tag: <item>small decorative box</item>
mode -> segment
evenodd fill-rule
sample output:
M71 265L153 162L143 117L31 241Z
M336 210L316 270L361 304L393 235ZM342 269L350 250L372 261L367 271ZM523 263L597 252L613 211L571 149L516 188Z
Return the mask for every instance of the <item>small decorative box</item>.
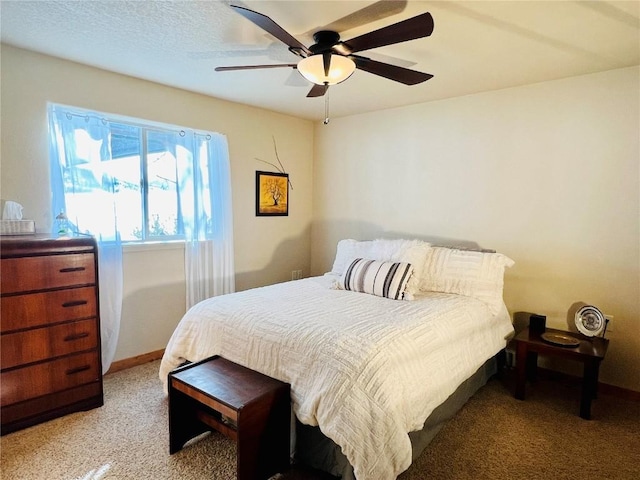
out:
M35 234L35 221L31 220L0 220L0 235L26 235Z

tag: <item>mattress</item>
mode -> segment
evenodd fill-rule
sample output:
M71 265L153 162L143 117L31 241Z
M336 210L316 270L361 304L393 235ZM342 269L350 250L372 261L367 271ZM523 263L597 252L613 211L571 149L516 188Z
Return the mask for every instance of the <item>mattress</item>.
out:
M412 449L409 432L421 430L428 416L487 360L504 347L513 329L505 306L494 315L485 304L476 299L460 295L430 292L421 293L412 301L397 301L366 294L334 289L335 275L325 275L211 298L192 307L179 323L166 348L159 375L166 386L168 372L185 361L195 361L217 355L291 384L292 406L296 419L304 425L316 426L341 449L359 480L392 480L408 468L412 460Z

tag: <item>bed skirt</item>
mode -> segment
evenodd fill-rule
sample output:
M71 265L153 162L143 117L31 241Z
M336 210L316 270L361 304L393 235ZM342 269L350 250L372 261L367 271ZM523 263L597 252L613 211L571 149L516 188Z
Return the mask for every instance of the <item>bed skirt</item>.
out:
M293 454L293 462L326 472L343 480L355 480L353 469L339 446L330 439L322 434L319 428L301 424L296 419L295 434L295 450ZM453 394L428 417L422 430L408 433L412 444L412 460L417 459L424 450L448 420L456 414L475 392L479 390L497 371L497 357L493 357L486 362L469 378L460 385Z

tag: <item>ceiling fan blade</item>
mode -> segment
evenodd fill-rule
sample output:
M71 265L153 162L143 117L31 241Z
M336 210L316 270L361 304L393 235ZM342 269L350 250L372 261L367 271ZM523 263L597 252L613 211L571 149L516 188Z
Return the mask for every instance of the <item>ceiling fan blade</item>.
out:
M299 51L304 52L307 56L311 53L306 46L301 43L295 38L276 23L270 17L240 6L234 5L229 5L236 11L244 17L252 22L288 46L293 51Z
M322 85L314 84L312 88L307 95L308 98L315 97L319 97L325 95L329 87L328 85Z
M414 85L430 79L433 75L416 71L386 63L380 62L364 57L353 55L349 57L355 62L357 68L376 75L407 85Z
M264 56L268 55L269 51L268 49L245 49L241 50L227 47L225 50L194 51L187 52L186 56L191 59L204 60L225 58L249 57Z
M374 48L393 44L429 36L433 32L434 26L433 18L429 12L417 16L354 38L344 42L345 46L351 53Z
M228 66L216 67L215 70L220 72L225 71L250 70L253 69L260 69L279 68L288 67L295 68L298 66L295 64L268 64L264 65L258 65L236 66Z
M339 32L343 32L387 17L401 12L406 8L407 0L379 0L374 3L334 21L327 25L317 27L301 36L302 38L311 37L317 30L327 30Z

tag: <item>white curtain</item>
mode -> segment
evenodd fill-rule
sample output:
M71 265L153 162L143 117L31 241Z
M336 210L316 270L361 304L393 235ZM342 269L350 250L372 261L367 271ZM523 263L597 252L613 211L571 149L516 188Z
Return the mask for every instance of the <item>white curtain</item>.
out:
M178 185L180 201L181 217L184 224L185 242L186 309L207 298L235 291L235 280L230 165L226 137L220 134L210 134L202 135L194 133L192 139L184 136L185 149L177 152L178 164L184 166L178 170L183 176L191 177L191 181L178 175ZM185 147L193 139L193 149ZM194 152L191 159L189 152Z
M102 370L105 374L110 367L115 354L121 318L123 287L121 242L117 227L117 214L115 198L110 199L115 191L115 186L110 176L102 174L102 162L111 159L110 136L109 122L98 114L89 113L80 115L50 105L49 113L50 145L50 168L52 195L52 215L54 219L60 212L65 212L69 218L71 234L89 234L95 237L98 243L98 268L101 336ZM85 213L81 211L68 211L67 206L73 197L83 195L83 189L75 183L79 180L75 175L69 173L78 164L86 165L86 171L91 173L102 186L101 195L104 201L92 211ZM64 178L71 187L65 191ZM58 231L53 225L52 232Z
M108 161L113 159L110 138L112 129L108 118L96 112L73 112L62 106L50 105L50 154L53 219L61 212L66 212L73 233L88 233L97 238L99 245L99 281L103 371L107 371L114 357L118 336L122 306L122 253L120 233L118 229L118 180L109 173ZM191 130L178 130L154 126L154 130L161 130L167 140L167 147L175 157L178 210L178 232L185 234L186 309L209 297L235 292L235 282L230 168L227 141L224 135L212 133L200 134Z

